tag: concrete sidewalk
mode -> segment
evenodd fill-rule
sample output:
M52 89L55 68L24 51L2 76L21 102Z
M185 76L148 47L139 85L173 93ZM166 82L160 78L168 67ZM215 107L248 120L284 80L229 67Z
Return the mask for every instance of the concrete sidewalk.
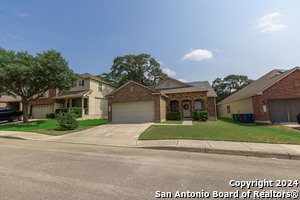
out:
M138 140L136 147L154 149L174 150L181 151L197 152L210 153L222 154L233 155L250 156L259 157L267 157L285 159L300 160L300 145L278 144L258 143L238 142L218 141L196 140L185 140L180 139L176 140Z
M122 142L124 139L124 137L119 138L118 143L107 143L99 142L95 135L93 137L89 137L87 133L85 136L84 140L75 140L81 132L79 132L62 136L51 136L42 134L27 132L5 131L0 131L0 137L9 138L29 140L35 140L48 142L75 143L87 144L100 145L108 145L124 147L137 148L143 148L165 150L173 150L180 151L197 152L210 153L232 155L250 156L259 157L264 157L284 159L300 160L300 145L278 144L258 143L238 142L218 141L196 140L184 140L180 139L174 140L137 140L138 137L135 137L135 141L126 142Z

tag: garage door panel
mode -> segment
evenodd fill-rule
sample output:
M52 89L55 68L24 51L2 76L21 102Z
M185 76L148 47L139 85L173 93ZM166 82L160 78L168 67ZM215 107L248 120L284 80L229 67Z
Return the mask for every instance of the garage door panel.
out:
M112 104L112 119L113 123L136 123L151 122L155 121L155 106L154 101L142 101L140 102L136 102L116 103Z
M284 100L270 100L269 103L270 120L273 122L294 122L298 121L296 119L297 114L300 113L300 99L286 99Z
M293 122L297 122L296 116L300 113L300 99L295 99L291 100L287 100L289 101L289 107L290 121Z
M33 105L32 108L32 118L35 119L46 119L46 114L53 113L53 105Z

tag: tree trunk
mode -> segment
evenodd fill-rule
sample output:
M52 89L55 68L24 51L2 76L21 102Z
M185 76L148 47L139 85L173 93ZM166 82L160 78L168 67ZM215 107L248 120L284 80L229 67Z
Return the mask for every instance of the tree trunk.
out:
M24 101L22 102L23 106L23 123L28 123L28 102L26 101Z

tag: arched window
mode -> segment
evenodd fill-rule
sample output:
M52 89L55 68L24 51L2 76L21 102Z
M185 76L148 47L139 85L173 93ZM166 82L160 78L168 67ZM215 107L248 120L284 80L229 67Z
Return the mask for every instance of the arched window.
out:
M201 111L202 109L202 104L201 100L197 100L196 102L195 100L195 111Z
M175 100L170 102L171 112L178 112L179 110L179 105L178 101Z

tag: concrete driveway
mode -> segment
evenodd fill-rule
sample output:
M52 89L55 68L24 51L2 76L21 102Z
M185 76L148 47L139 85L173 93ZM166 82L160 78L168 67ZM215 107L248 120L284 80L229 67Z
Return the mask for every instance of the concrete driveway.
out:
M51 137L44 140L51 141L65 142L78 143L89 144L106 145L115 146L132 147L136 146L137 139L141 133L149 127L152 123L144 123L142 124L107 124L95 127L90 129L61 136Z

